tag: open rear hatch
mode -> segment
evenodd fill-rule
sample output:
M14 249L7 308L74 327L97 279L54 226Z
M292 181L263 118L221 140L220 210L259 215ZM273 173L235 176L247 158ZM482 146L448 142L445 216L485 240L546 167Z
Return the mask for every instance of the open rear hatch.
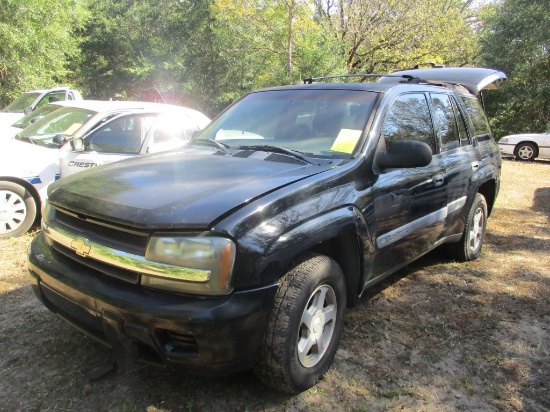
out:
M452 68L437 68L415 69L400 71L392 73L392 75L403 75L415 77L429 83L445 83L463 86L475 95L479 94L482 90L497 89L507 80L506 74L497 70L485 68L470 68L466 67ZM404 81L398 77L382 77L377 81L380 83L392 83Z

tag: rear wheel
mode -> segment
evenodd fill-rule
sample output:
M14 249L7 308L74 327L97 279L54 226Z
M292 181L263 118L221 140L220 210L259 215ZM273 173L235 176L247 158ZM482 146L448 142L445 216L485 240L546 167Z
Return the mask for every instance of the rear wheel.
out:
M534 144L527 142L523 143L521 143L517 146L516 151L516 157L520 160L526 161L530 161L534 159L536 156L536 147Z
M27 232L31 227L37 215L37 205L32 195L22 186L12 182L1 181L0 184L0 238L4 238L12 236L19 236Z
M488 214L486 200L481 194L477 193L468 214L466 225L461 239L459 242L446 245L449 253L452 257L460 261L468 261L477 259L481 255L481 251L486 231L486 226Z
M313 386L331 366L339 343L346 307L346 291L343 273L337 263L324 255L308 255L283 276L275 301L274 307L269 322L264 343L256 369L257 376L270 386L280 391L293 394L301 392Z

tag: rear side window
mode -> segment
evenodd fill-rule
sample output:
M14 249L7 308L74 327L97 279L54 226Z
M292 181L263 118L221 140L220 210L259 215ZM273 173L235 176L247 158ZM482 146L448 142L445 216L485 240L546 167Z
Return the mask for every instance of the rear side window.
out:
M454 97L451 100L457 123L460 142L460 146L466 146L471 143L468 134L467 129L467 125L464 119L463 114L457 104L457 102Z
M36 107L40 107L46 105L46 104L66 100L66 92L64 91L55 91L57 92L52 92L43 97L40 101L36 106Z
M460 97L466 108L467 114L470 119L474 129L474 134L479 142L485 141L491 139L490 130L488 122L481 106L477 98L461 95Z
M431 147L432 153L436 153L435 139L433 129L428 103L424 94L418 93L412 93L399 96L394 102L382 129L382 133L386 142L386 148L391 147L391 144L396 141L408 140L425 142Z
M446 151L454 149L460 146L460 143L458 133L458 129L451 101L448 95L444 94L433 94L431 95L434 112L434 120L436 124L437 134L441 141L441 150Z

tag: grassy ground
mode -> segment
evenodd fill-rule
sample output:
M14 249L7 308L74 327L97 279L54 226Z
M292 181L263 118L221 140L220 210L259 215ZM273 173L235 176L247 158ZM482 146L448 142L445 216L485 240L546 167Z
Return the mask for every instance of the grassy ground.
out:
M109 350L77 332L46 310L33 296L25 266L25 250L33 235L0 241L0 410L11 411L306 411L494 411L549 411L550 405L550 162L525 163L504 161L501 193L488 226L488 233L482 256L478 261L469 263L449 262L438 249L411 265L363 297L359 305L348 313L342 341L333 367L322 381L312 389L296 396L281 395L266 388L249 372L221 379L206 379L159 371L125 360L116 371L97 381L90 381L84 376L89 370L110 360Z

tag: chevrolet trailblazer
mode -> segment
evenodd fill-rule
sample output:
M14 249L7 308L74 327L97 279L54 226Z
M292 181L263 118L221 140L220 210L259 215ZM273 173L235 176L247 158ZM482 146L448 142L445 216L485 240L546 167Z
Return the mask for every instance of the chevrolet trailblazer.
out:
M252 367L263 382L283 392L296 393L313 386L331 366L339 343L346 308L356 303L363 291L436 247L442 246L457 260L473 260L480 256L488 219L499 191L501 159L477 96L484 89L497 87L507 77L500 71L476 68L443 68L404 71L381 77L377 83L324 83L308 78L306 84L272 88L250 93L221 113L197 137L179 151L147 156L92 169L52 183L43 212L43 231L33 240L27 256L36 294L51 311L113 349L147 363L178 368L202 375L221 375Z

